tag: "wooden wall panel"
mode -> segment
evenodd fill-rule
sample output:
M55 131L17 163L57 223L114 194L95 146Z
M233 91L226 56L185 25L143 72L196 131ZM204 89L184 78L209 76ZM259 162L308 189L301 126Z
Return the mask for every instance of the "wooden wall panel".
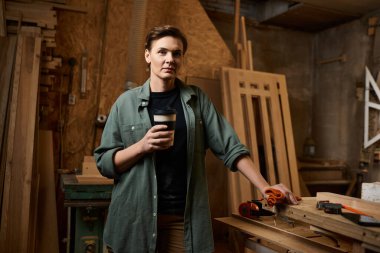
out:
M194 76L208 78L219 78L218 74L221 66L234 66L234 60L232 55L224 41L209 18L207 14L198 0L178 1L162 1L150 1L148 8L148 14L149 18L147 22L147 27L149 28L155 25L170 24L178 26L186 34L188 41L188 51L185 56L185 65L180 76L183 78L186 76ZM163 9L168 10L159 14L152 13L159 9ZM161 20L150 18L161 14Z
M98 0L91 1L85 0L78 1L67 1L67 5L72 5L80 7L86 7L87 13L63 11L58 11L58 23L56 39L57 43L54 54L63 57L62 76L63 87L68 87L69 83L69 75L70 69L68 63L69 58L75 58L76 62L74 69L74 73L72 87L72 93L75 95L76 101L74 105L68 105L66 96L63 97L63 115L65 115L62 119L64 124L63 143L63 169L69 170L80 169L84 155L92 153L95 129L95 120L98 112L99 80L101 72L100 68L102 56L103 33L105 24L106 14L106 1ZM86 54L88 59L87 63L86 96L82 97L80 93L81 67L81 57ZM58 126L53 129L52 130L58 129ZM57 131L54 135L58 135Z

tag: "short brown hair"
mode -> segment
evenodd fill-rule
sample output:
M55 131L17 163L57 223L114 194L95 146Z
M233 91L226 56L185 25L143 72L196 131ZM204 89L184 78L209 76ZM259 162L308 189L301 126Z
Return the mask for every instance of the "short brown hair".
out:
M159 39L167 36L171 36L175 38L177 38L181 40L183 45L183 51L184 55L187 49L187 40L184 34L177 28L173 26L169 25L164 25L166 26L157 26L152 28L148 33L146 37L145 48L146 49L150 51L152 44L152 42Z

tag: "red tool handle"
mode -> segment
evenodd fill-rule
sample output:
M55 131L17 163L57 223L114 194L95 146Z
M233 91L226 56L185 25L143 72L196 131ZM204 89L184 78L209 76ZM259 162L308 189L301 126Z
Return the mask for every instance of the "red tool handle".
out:
M342 207L347 210L348 210L357 214L368 216L371 216L367 214L358 210L343 204L342 203Z

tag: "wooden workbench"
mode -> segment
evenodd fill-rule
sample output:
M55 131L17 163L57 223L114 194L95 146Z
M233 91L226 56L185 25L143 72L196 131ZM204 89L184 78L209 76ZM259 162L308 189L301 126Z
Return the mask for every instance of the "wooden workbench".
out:
M104 200L110 200L112 192L113 184L113 180L102 177L96 176L86 176L70 174L61 176L61 187L64 193L65 201L76 200L94 200L99 199Z
M272 217L261 217L255 220L242 217L238 214L234 214L230 217L217 218L215 219L251 237L246 243L247 246L251 242L266 242L277 247L293 252L303 252L307 253L318 252L364 252L367 248L376 252L380 252L380 227L366 227L358 225L337 214L328 214L323 211L316 208L317 200L328 200L335 203L339 202L348 205L375 217L379 219L380 211L380 203L371 203L358 199L340 195L328 193L318 193L317 197L306 197L301 201L299 205L289 205L277 215Z
M64 206L67 207L67 230L66 253L80 252L84 252L83 245L83 238L87 237L91 238L100 249L103 247L102 239L104 221L106 216L105 214L109 205L111 198L113 186L113 180L105 178L99 175L81 175L67 174L65 175L61 175L61 187L64 193Z

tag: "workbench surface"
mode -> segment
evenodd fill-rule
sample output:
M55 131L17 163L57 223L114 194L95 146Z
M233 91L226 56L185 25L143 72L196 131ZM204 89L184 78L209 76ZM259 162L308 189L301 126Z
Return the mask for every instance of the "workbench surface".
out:
M317 197L304 197L299 205L289 205L282 215L300 221L310 224L323 229L355 239L359 241L373 245L380 249L380 227L369 227L358 225L338 214L330 214L316 208L317 201ZM370 215L379 215L379 209L373 209ZM341 210L344 212L348 212L347 210ZM341 204L344 200L342 198ZM330 201L331 202L338 202L336 201Z
M317 232L310 230L308 225L298 221L290 222L284 221L278 218L265 216L255 219L249 219L233 213L232 217L215 218L219 221L255 238L286 249L291 252L324 253L333 253L348 252L351 247L350 243L347 240L327 237Z
M358 225L339 214L330 214L316 208L317 200L328 200L332 203L340 203L352 207L368 214L378 219L380 214L380 203L371 202L337 194L327 193L318 193L317 197L305 197L300 201L299 205L289 205L284 209L277 213L276 217L260 217L256 220L243 217L238 214L234 214L230 217L217 218L215 219L235 228L242 232L255 237L264 239L279 246L298 252L363 252L357 248L365 248L380 252L380 227L370 227ZM317 232L329 235L334 240L319 242L315 242L315 237L310 234ZM343 208L342 212L349 212ZM290 227L292 220L294 226ZM282 218L288 222L281 221Z

